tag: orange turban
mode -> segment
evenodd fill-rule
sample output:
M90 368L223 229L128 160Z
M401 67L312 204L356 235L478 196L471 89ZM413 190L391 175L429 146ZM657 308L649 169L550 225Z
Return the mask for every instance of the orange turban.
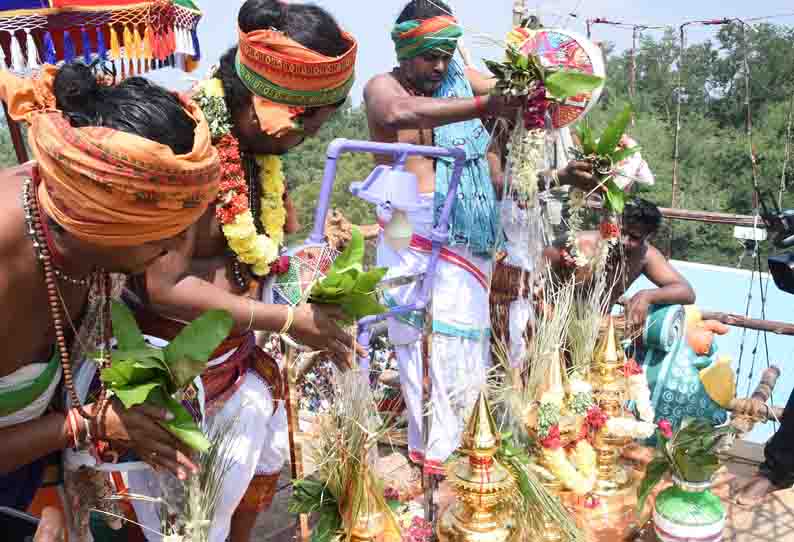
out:
M199 219L217 195L220 178L220 165L217 152L211 143L208 125L199 107L183 96L179 97L187 114L196 122L193 150L188 154L176 155L168 146L135 135L104 127L72 127L68 118L56 109L53 89L56 67L46 65L37 79L23 79L0 70L0 98L7 103L11 118L29 123L28 137L42 180L38 190L39 202L45 212L68 232L83 241L100 246L126 247L169 238L178 235Z
M294 127L293 119L307 108L328 106L343 102L347 97L353 85L357 46L356 40L349 33L343 32L343 37L349 44L348 50L340 57L329 57L312 50L296 42L281 32L273 30L258 30L247 33L240 30L236 70L241 80L254 95L254 104L261 127L266 133L278 137Z

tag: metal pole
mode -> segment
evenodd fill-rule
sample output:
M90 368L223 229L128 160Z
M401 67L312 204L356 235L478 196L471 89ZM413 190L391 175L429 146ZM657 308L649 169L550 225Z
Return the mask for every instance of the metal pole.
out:
M687 23L680 25L680 44L677 70L676 107L676 119L674 137L673 162L671 205L672 208L676 208L678 203L678 181L679 169L680 147L681 114L682 104L682 75L685 46L685 28ZM673 242L674 238L672 224L667 254L667 258L672 258Z

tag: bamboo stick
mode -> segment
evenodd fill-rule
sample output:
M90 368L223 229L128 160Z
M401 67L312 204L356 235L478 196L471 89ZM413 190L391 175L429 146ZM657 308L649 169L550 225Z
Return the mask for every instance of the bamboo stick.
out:
M794 336L794 324L750 318L737 314L717 312L703 312L703 320L716 320L726 325L748 329L770 332L779 335Z

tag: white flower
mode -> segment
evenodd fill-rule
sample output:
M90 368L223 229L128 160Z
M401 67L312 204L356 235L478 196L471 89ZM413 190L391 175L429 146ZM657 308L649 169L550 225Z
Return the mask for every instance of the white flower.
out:
M590 394L592 391L592 386L587 382L583 380L578 379L571 381L570 390L572 395L585 394Z
M650 438L654 434L656 427L653 423L638 421L632 418L611 418L607 420L606 428L607 433L615 437L621 438L642 439Z
M163 538L163 542L183 542L184 538L180 535L176 534L171 534L164 537Z

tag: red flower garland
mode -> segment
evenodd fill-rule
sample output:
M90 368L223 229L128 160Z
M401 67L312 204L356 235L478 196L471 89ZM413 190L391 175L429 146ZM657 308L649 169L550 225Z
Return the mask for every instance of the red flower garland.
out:
M601 222L599 229L602 238L606 240L614 239L620 237L620 227L616 224L612 222L604 220L606 221Z
M599 406L592 406L588 411L586 419L586 423L593 432L597 431L606 425L607 419L606 415Z
M562 447L562 443L560 430L558 425L553 425L549 430L546 437L540 440L541 444L544 448L552 450L556 450Z
M626 361L622 370L622 371L626 378L629 378L633 376L639 375L643 373L642 369L634 358L630 358L630 359Z
M221 164L221 172L222 180L220 186L218 200L216 206L216 216L223 225L233 223L237 215L249 210L248 188L241 162L239 148L239 142L232 134L227 134L216 144Z

